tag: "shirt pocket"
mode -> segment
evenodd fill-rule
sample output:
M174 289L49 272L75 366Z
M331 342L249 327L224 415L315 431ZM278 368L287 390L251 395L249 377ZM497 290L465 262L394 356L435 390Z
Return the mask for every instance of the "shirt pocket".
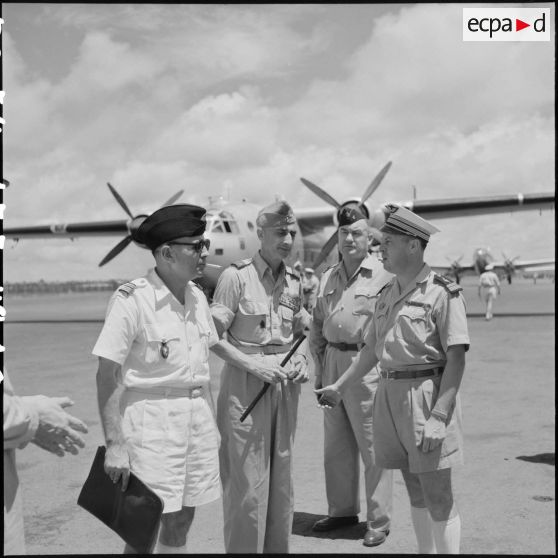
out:
M279 305L279 309L278 313L281 321L281 336L285 338L290 336L293 332L293 328L294 310L288 307L283 305Z
M244 341L254 343L263 343L266 339L269 326L268 321L268 303L244 298L239 303L238 311L232 326L234 335Z
M373 315L378 297L378 295L364 289L357 289L355 292L353 304L353 315L365 315L369 316Z
M168 323L163 322L159 323L145 323L143 329L146 341L145 346L145 363L153 365L162 364L166 362L171 358L176 356L181 350L180 344L181 338L177 332L178 324L171 322ZM163 358L162 349L163 344L167 346L168 350L167 358Z
M395 326L395 336L411 344L424 344L427 337L427 313L425 308L416 306L405 306L399 311Z

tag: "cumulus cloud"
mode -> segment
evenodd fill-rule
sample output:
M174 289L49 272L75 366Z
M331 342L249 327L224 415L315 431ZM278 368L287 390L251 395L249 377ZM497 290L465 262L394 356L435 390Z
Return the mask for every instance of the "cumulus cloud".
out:
M361 195L376 173L391 159L394 165L371 200L372 204L411 198L414 185L421 199L552 190L554 182L554 38L551 43L464 43L461 38L461 5L328 6L324 5L261 6L233 5L49 5L34 11L7 3L3 30L6 128L4 137L5 173L13 185L6 193L6 226L54 221L77 221L125 218L105 185L110 180L135 213L152 211L182 187L186 191L181 200L205 204L208 196L223 194L261 204L281 195L301 208L325 205L300 183L301 175L328 190L338 201ZM428 249L433 256L468 254L489 235L492 246L509 245L510 221L504 216L469 218L470 235L463 239L463 221L443 220L443 232ZM95 264L120 239L112 238L85 245L69 244L61 251L38 248L28 241L5 253L13 274L22 272L26 253L39 273L62 273L54 263L56 252L73 261L72 270L86 269L89 260ZM542 257L553 252L553 216L515 215L512 223L539 240L533 248ZM45 62L28 44L42 45L34 31L43 20L49 25L53 50L71 49L65 64L48 73L55 56ZM109 276L121 269L132 269L133 247L106 267L93 273ZM522 253L527 254L528 235L521 235Z

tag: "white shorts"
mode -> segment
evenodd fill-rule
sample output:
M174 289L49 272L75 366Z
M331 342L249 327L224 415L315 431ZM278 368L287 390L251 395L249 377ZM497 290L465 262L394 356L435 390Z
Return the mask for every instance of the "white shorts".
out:
M218 452L220 439L214 417L204 396L195 398L155 395L126 390L122 397L120 406L123 432L129 450L131 470L136 475L161 497L164 502L164 513L179 511L183 506L194 507L219 499L221 493Z

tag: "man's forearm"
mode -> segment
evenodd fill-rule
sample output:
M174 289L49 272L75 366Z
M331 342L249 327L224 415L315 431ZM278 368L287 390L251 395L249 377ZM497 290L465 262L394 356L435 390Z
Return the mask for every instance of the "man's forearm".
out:
M99 368L96 379L97 385L97 394L99 410L105 438L107 446L124 444L124 437L122 431L119 404L123 389L117 382L116 377L120 368L118 364L107 361L99 363Z
M374 352L368 345L365 345L359 352L350 366L345 372L335 383L340 393L342 393L350 385L363 377L379 362Z
M211 349L218 357L230 364L238 368L243 369L251 373L254 371L254 359L242 352L225 339L221 339L218 343L212 346Z
M453 409L464 371L465 365L465 353L463 345L458 345L449 347L447 355L447 363L442 376L438 396L433 408L432 412L442 418L446 419Z

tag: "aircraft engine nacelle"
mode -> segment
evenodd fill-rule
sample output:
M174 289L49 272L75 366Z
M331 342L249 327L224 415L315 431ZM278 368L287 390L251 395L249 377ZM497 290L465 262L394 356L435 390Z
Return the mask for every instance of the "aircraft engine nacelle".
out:
M129 233L132 237L133 242L138 246L147 250L147 246L140 243L135 240L135 234L138 229L147 217L149 216L145 214L141 214L136 216L127 223L127 226Z

